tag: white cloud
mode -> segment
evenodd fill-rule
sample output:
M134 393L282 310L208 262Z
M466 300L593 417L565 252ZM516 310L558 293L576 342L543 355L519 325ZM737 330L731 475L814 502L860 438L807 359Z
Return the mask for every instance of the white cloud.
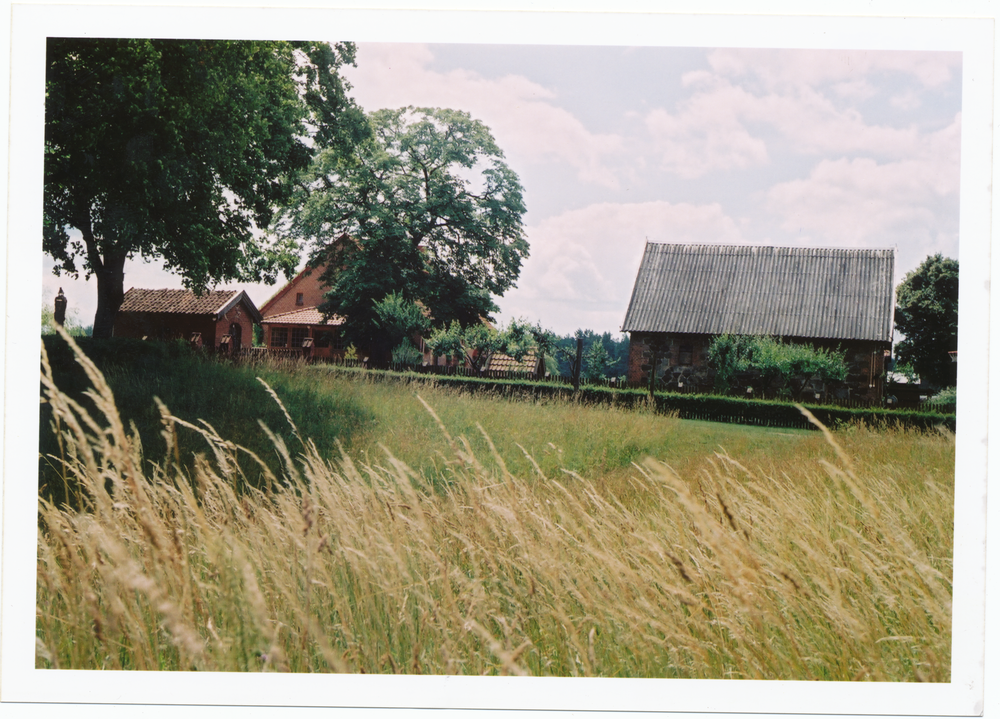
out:
M937 87L951 79L953 73L961 67L961 53L905 51L751 49L722 49L709 54L709 64L716 73L731 77L751 76L769 90L794 85L814 86L830 82L851 82L879 72L896 72L910 75L927 88Z
M922 105L922 101L918 93L911 90L907 90L896 94L890 97L889 101L892 106L905 111L909 111L917 109Z
M957 257L958 245L959 134L960 116L952 125L922 140L911 158L880 163L871 158L823 160L815 166L809 176L773 186L766 193L766 208L777 217L784 230L820 244L855 246L899 246L897 274L916 265L927 254L942 252Z
M560 333L569 333L580 327L604 331L618 328L623 320L638 267L646 242L725 244L744 244L744 238L737 225L717 204L698 205L660 201L634 204L600 203L562 213L527 228L531 254L524 267L518 286L499 302L504 320L522 316L532 320L540 319L547 326Z
M951 78L952 70L960 65L960 56L950 53L869 52L772 50L719 50L708 54L712 71L700 70L684 74L681 85L691 92L672 112L660 107L645 114L645 123L662 168L684 178L699 177L711 171L741 169L770 162L769 143L781 143L782 148L810 154L842 155L861 154L886 159L903 159L917 154L924 139L914 126L898 127L870 124L856 108L844 104L870 99L879 92L871 79L877 71L908 72L927 88ZM895 106L910 110L920 106L922 98L914 89L897 92L889 99Z
M768 209L783 216L782 227L790 232L809 233L838 244L859 246L905 229L915 230L933 224L933 213L922 203L932 191L925 173L926 167L916 162L908 161L880 165L870 158L822 160L807 178L775 185L767 193Z
M645 121L659 159L664 169L685 178L697 177L717 169L725 170L762 164L768 161L767 149L763 140L750 134L741 121L741 109L753 103L753 98L740 88L729 86L714 89L710 92L696 95L685 103L679 113L673 115L662 109L656 109L647 114Z
M883 157L902 158L917 152L922 138L914 126L900 128L868 124L856 109L838 109L829 98L813 88L799 87L784 94L755 95L743 87L721 82L699 82L698 86L706 88L681 103L676 114L660 108L647 113L645 121L663 168L685 178L701 176L712 170L738 169L768 163L769 157L768 146L764 139L765 127L778 134L781 142L799 152L838 154L865 153ZM860 87L851 88L851 92L864 92Z
M358 52L358 67L345 69L344 74L354 87L353 96L367 111L409 105L453 108L465 110L489 126L515 171L521 163L567 163L580 180L612 188L617 187L619 181L612 166L623 147L622 137L590 132L576 116L554 104L555 96L551 90L518 75L507 75L497 79L489 79L467 70L437 72L427 67L434 57L426 46L410 44L375 44L361 43Z

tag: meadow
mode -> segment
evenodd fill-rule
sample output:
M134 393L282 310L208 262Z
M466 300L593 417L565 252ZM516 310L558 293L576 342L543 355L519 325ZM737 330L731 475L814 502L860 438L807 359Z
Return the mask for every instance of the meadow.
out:
M954 439L949 433L849 426L837 430L795 431L684 421L646 411L463 395L430 386L359 381L300 365L234 368L212 363L129 366L98 367L80 355L81 373L93 390L84 398L82 378L66 390L44 360L45 431L55 429L54 451L40 462L48 477L40 495L36 667L237 671L310 671L906 681L950 680Z

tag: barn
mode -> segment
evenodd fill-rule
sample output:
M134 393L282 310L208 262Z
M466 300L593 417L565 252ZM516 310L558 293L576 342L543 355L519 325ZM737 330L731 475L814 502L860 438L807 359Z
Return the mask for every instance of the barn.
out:
M206 291L199 295L189 290L131 288L126 292L114 324L113 336L163 340L186 339L197 345L224 351L235 351L252 344L253 324L262 322L262 316L245 292L241 290L226 290Z
M665 244L647 243L622 328L630 337L628 380L646 385L653 370L662 386L710 388L711 375L706 352L713 338L722 334L770 336L845 351L850 373L842 393L857 401L878 402L883 394L885 362L892 347L894 250Z

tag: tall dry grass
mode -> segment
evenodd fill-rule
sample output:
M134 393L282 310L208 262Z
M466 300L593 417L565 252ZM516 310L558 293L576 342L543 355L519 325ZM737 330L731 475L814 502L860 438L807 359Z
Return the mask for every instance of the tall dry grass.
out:
M119 421L112 393L96 368L77 353L92 383L96 417L57 390L43 357L43 385L59 432L66 486L77 490L78 510L40 501L38 543L37 666L68 668L378 672L911 681L950 679L952 488L946 483L897 477L856 464L828 433L837 461L803 461L799 472L769 476L720 453L706 459L703 471L682 477L654 459L637 466L631 482L649 501L627 504L574 473L515 475L497 452L487 463L442 424L448 482L433 484L386 451L382 460L361 464L348 457L323 458L305 436L292 446L272 435L285 469L264 492L242 482L243 467L265 463L206 427L183 422L160 405L169 461L147 462L133 434ZM207 450L190 471L175 451L178 424L202 433Z

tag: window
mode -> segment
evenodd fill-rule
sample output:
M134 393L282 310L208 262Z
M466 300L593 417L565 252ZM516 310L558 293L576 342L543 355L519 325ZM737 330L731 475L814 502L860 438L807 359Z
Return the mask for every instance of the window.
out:
M688 344L683 344L679 346L678 355L678 365L687 366L692 365L693 351L692 345Z
M296 295L296 299L295 304L298 306L302 306L304 303L304 298L303 293L297 293Z
M303 340L308 337L308 328L304 327L296 327L292 329L291 336L291 342L290 346L294 348L302 348Z
M346 348L343 336L338 330L331 331L322 331L317 333L315 347L328 348L335 350L342 350Z
M229 333L232 339L232 349L237 350L241 349L241 342L242 328L240 324L236 323L232 323L229 329Z
M288 343L288 328L278 328L276 327L271 329L271 340L270 347L286 347Z

